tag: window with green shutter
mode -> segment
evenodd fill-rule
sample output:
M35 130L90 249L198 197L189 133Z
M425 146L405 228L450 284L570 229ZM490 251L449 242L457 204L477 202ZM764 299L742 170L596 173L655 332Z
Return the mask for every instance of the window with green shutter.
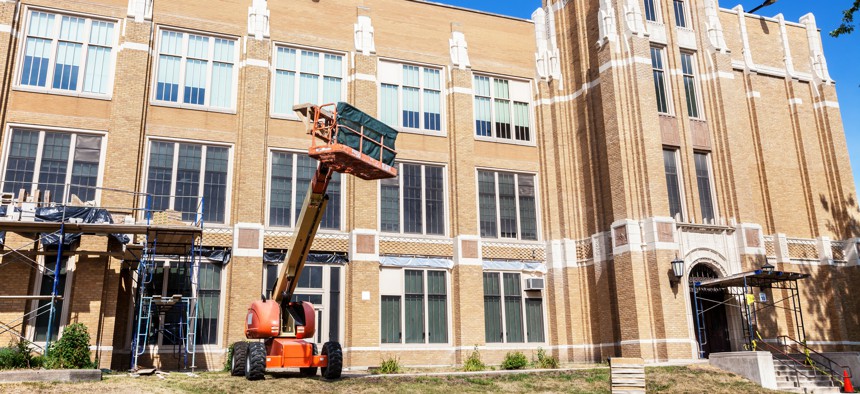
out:
M447 330L447 289L445 276L445 272L441 271L427 271L428 318L428 341L431 343L448 343Z
M542 306L542 299L534 298L526 298L525 303L527 328L528 332L527 337L527 342L545 342L544 334L544 330Z
M402 343L415 344L448 343L448 305L446 271L441 271L417 269L387 269L389 280L393 280L390 272L395 272L399 275L403 274L402 291L402 296L389 293L382 296L381 317L381 331L382 343ZM389 287L387 291L395 291Z
M381 301L381 343L400 343L401 333L401 315L400 296L382 296Z
M499 277L499 273L483 273L484 301L485 333L485 340L489 343L496 343L504 341L502 327L501 295Z
M515 273L507 273L503 274L504 284L505 324L507 342L524 342L522 311L522 296L520 282L520 275Z
M487 343L503 343L545 342L542 299L538 298L524 298L521 281L521 273L504 273L484 272L483 277L485 328L485 338Z
M424 343L424 272L416 270L405 270L405 315L406 343Z

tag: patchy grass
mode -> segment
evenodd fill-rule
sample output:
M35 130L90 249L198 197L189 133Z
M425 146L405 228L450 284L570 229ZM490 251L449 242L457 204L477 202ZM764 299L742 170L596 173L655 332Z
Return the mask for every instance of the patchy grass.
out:
M344 379L330 382L315 378L302 378L295 374L268 375L264 381L249 382L222 372L200 373L198 377L191 377L178 373L173 373L162 379L156 376L133 378L123 375L108 376L101 382L65 384L49 383L0 384L0 393L123 393L190 393L211 394L222 393L301 392L366 393L390 394L395 393L431 393L448 394L452 392L465 393L530 392L555 393L609 393L609 369L585 369L538 373L524 373L497 375L432 376L409 377L396 375L365 377L346 375ZM689 367L660 367L647 369L647 392L674 393L773 393L743 379L707 366L694 365Z

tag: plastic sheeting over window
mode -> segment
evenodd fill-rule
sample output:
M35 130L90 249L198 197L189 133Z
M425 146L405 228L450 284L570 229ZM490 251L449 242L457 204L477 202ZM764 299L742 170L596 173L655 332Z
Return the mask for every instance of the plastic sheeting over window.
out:
M200 247L202 248L195 249L193 253L198 254L212 263L224 265L228 264L230 260L232 254L231 249L227 248L222 248Z
M525 272L534 272L547 273L547 269L545 264L536 262L507 261L499 260L484 260L482 265L484 270L518 271Z
M64 221L69 222L73 220L83 223L108 223L113 224L112 216L107 210L98 208L88 207L74 207L59 206L55 207L49 207L37 208L35 214L36 221L41 222L59 222ZM40 235L42 246L57 246L60 241L60 234L56 233L45 233ZM64 238L64 246L69 246L79 241L81 233L67 233ZM127 244L130 240L125 234L111 234L111 237L123 244Z
M307 255L306 262L309 263L332 264L347 264L349 261L346 255L335 253L328 253L312 252ZM263 262L269 264L277 264L282 263L286 260L287 253L283 251L271 250L269 251L264 251Z
M380 264L385 267L399 267L422 268L438 268L451 269L454 265L453 260L449 259L441 258L411 257L389 256L380 256Z

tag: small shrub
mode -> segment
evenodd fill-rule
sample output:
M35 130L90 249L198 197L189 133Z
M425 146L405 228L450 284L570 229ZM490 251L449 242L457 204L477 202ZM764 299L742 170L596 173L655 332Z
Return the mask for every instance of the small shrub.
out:
M508 352L506 355L501 367L506 370L512 370L521 369L528 365L528 361L525 355L521 352Z
M61 338L57 341L51 344L46 353L45 360L45 367L49 369L88 369L96 367L90 357L90 352L89 347L90 337L86 326L77 322L66 327Z
M548 355L544 349L538 347L537 353L537 357L532 359L532 367L540 369L556 369L559 367L559 363L558 359L554 356Z
M228 346L225 363L222 370L224 372L230 372L232 367L233 348L234 344L232 343Z
M18 369L37 368L41 366L41 356L34 357L29 347L29 342L25 340L21 340L17 342L10 342L9 347L5 348L0 348L0 370L7 369Z
M464 361L463 369L465 372L469 372L482 371L486 369L486 365L482 362L480 354L476 346L473 351L468 358Z
M377 370L378 373L383 374L395 374L400 373L402 369L398 357L390 357L392 358L383 359L382 362Z

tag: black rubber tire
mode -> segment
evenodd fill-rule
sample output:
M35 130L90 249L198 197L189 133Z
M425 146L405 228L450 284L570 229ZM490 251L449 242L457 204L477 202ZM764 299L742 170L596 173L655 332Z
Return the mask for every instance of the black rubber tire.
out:
M248 347L248 355L246 361L246 365L245 376L247 380L255 381L264 379L264 376L266 364L266 349L264 344L260 342L251 342Z
M321 354L326 356L328 367L321 367L321 374L325 379L332 380L338 379L341 377L343 362L343 357L341 345L336 342L328 342L323 345Z
M249 343L243 341L241 342L237 342L233 344L233 348L230 373L231 371L231 376L245 376L245 370L246 366L248 351L248 347Z
M318 367L308 367L306 368L300 368L300 372L302 376L307 377L312 377L316 376L318 369ZM315 355L319 355L317 346L314 342L312 345L312 354Z

